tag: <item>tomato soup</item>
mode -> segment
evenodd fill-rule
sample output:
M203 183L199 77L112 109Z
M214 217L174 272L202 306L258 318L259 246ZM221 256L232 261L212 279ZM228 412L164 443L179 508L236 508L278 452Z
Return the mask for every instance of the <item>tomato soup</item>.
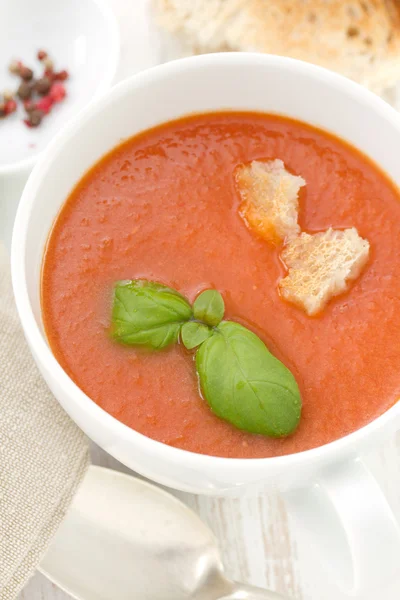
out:
M100 407L133 429L160 442L194 452L226 457L270 457L303 451L333 441L369 423L393 405L400 396L400 194L382 172L364 156L340 140L306 124L274 115L227 112L190 116L149 130L116 147L87 173L68 198L53 227L45 255L42 279L42 308L47 337L56 358L76 384ZM281 440L243 432L215 416L200 394L193 355L180 344L156 353L118 345L109 336L112 289L117 280L143 278L171 286L192 301L200 291L213 287L222 293L226 307L225 318L242 323L257 334L294 375L300 388L303 404L302 418L295 434ZM320 315L313 318L280 298L276 282L286 274L277 247L264 241L247 228L237 209L240 203L233 176L236 166L254 159L281 159L290 171L307 181L300 193L299 225L308 232L354 227L371 244L368 264L347 292L331 300Z

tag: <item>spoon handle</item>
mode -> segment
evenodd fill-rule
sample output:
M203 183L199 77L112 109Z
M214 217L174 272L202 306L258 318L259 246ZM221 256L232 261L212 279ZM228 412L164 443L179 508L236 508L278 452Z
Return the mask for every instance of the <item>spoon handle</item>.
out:
M290 600L290 599L274 592L268 591L260 588L238 583L234 583L229 595L226 595L218 600Z

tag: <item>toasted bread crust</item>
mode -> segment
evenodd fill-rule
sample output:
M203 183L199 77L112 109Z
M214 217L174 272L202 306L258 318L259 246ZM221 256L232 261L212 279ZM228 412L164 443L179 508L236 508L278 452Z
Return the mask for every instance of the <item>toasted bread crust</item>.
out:
M400 78L400 3L396 0L177 0L152 0L161 24L176 34L191 47L191 52L205 52L225 50L259 51L294 57L338 71L378 92L393 84Z

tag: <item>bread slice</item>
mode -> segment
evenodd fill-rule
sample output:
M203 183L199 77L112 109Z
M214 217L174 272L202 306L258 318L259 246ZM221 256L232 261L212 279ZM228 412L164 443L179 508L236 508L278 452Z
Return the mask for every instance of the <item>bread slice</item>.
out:
M282 296L287 300L299 306L310 316L318 314L332 297L336 296L347 290L349 282L357 278L368 259L369 253L369 242L359 236L357 231L354 227L343 231L330 228L327 231L311 235L303 232L300 236L290 241L283 249L281 257L288 270L288 275L279 282L279 289Z
M299 234L300 230L298 223L298 194L301 187L306 184L302 177L292 175L286 168L282 160L277 159L270 161L254 161L240 166L236 169L235 176L236 184L242 201L239 210L247 225L267 241L278 243Z
M294 57L335 70L369 87L378 93L397 82L400 75L400 2L396 0L152 0L159 23L181 40L187 52L200 53L227 50L257 51Z

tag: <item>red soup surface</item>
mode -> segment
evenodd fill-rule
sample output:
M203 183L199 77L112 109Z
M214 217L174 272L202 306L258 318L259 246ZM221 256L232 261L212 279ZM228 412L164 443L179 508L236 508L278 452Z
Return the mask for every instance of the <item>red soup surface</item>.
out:
M325 444L362 427L393 405L400 396L400 204L398 191L378 168L360 153L337 138L306 124L274 115L228 112L190 116L155 128L130 139L109 153L84 176L64 205L51 232L43 265L42 301L45 326L51 349L66 372L92 400L120 421L147 436L173 446L200 453L228 457L269 457L298 452ZM222 292L226 305L226 318L244 323L263 339L271 351L291 369L299 384L303 401L302 419L296 433L285 439L273 439L240 431L214 415L199 393L193 357L181 344L154 354L118 345L108 337L113 285L118 280L139 278L158 281L175 288L192 301L201 290L214 287ZM307 232L355 226L361 236L370 240L370 262L348 292L332 300L317 319L279 298L276 282L286 273L279 259L279 248L269 245L249 230L238 213L239 199L232 174L239 163L260 159L282 158L287 168L307 181L300 193L300 226Z

